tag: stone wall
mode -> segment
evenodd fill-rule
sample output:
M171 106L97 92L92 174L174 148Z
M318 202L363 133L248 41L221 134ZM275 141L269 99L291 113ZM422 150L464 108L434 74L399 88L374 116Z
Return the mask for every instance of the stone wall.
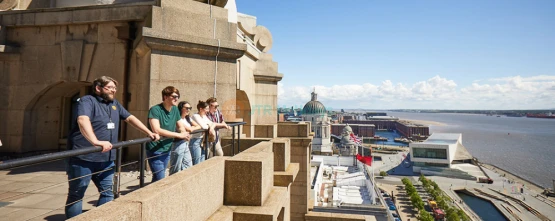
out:
M123 196L100 207L95 208L70 220L219 220L264 220L273 221L304 220L304 215L300 213L306 210L308 200L306 191L302 190L307 184L302 185L297 179L307 180L305 171L301 174L301 165L308 165L309 155L303 156L310 149L307 141L295 142L286 138L276 138L266 141L257 139L253 142L246 140L242 143L244 151L232 157L214 157L195 166ZM301 207L300 211L292 206ZM253 146L246 146L249 142Z

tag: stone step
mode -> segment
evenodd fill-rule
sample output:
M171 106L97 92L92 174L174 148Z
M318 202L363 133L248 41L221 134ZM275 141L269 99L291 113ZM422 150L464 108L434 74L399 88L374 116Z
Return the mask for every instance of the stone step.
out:
M233 215L233 220L251 221L272 221L289 220L289 211L285 211L289 206L289 192L287 187L272 187L271 191L266 201L260 206L255 207L249 206L244 206L230 207L234 210Z
M289 186L295 179L299 171L299 167L300 167L298 163L290 163L286 171L274 171L274 186L278 186L285 187Z

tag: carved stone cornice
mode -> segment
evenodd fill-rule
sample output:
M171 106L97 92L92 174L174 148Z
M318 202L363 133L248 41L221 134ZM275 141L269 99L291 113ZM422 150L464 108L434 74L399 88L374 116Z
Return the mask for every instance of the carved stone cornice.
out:
M279 74L279 73L276 75L267 75L255 74L253 75L254 77L255 82L257 83L261 82L262 83L266 82L271 83L276 83L282 80L283 76L283 74Z
M163 32L144 27L142 33L142 38L136 47L137 53L141 56L145 54L148 49L174 52L204 56L214 57L218 54L218 58L233 59L237 59L243 56L247 48L246 44L228 41L224 41L215 39L210 39L196 36L168 33L170 32Z

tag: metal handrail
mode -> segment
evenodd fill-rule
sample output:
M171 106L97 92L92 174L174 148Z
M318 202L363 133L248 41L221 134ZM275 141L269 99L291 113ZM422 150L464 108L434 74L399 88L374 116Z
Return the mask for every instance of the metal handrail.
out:
M49 162L76 156L98 152L102 152L102 147L94 146L74 150L70 150L47 154L5 161L0 161L0 170L6 170L26 166ZM143 138L119 142L113 144L111 148L116 150L114 187L114 196L119 198L120 180L121 176L120 176L122 165L122 148L133 145L141 144L139 165L140 169L139 182L139 188L145 187L145 181L144 183L146 165L145 161L147 160L146 153L146 144L152 140L147 137ZM247 124L244 122L231 122L226 125L232 127L232 155L235 155L235 127L238 127L238 137L237 153L240 153L240 128L238 126ZM209 129L199 129L191 132L190 134L205 133L204 136L209 137ZM208 159L208 152L209 140L205 139L206 142L204 146L205 155L205 159ZM215 151L216 142L214 142L212 146L213 154ZM171 139L169 138L163 138L160 140ZM219 130L220 128L215 129Z
M42 163L53 161L76 156L81 155L93 153L102 151L102 147L96 146L92 146L90 147L86 147L74 150L70 150L28 157L23 158L4 161L0 161L0 170L5 170L23 166L27 166ZM112 146L113 149L119 149L122 147L139 144L142 144L151 141L151 139L147 137L142 138L114 143ZM236 122L227 124L232 127L233 133L235 130L235 126L243 125L247 122ZM190 133L193 134L204 132L208 132L208 129L199 129ZM160 140L169 139L167 138L163 138ZM234 132L232 136L234 140ZM238 130L240 135L240 129ZM240 139L240 136L237 138Z

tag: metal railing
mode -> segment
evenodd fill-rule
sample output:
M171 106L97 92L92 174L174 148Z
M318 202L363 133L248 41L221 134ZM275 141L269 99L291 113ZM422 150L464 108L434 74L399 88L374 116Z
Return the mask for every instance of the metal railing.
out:
M114 169L113 189L114 199L120 196L121 177L122 167L133 165L138 163L139 169L139 188L145 187L145 176L146 162L149 158L146 157L146 144L152 140L148 137L137 139L124 141L112 144L112 149L116 150L115 166L102 171L95 172L84 176L75 178L67 181L68 182L88 176ZM47 154L4 161L0 161L0 170L7 170L25 167L64 159L68 158L102 151L102 147L92 146L74 150L70 150ZM232 144L225 147L231 146L231 154L232 156L240 152L240 140L241 130L240 126L246 124L246 122L231 122L226 125L231 127ZM140 144L140 149L139 160L124 164L122 163L123 148L132 146ZM204 139L205 142L202 148L205 154L205 159L209 158L209 148L212 148L212 153L215 153L216 142L214 142L210 145L209 139ZM190 134L205 133L204 136L208 137L210 132L206 129L200 129L192 132ZM67 182L64 180L64 182L45 187L40 189L46 189L60 185ZM153 174L159 172L165 173L166 168L170 168L174 165L170 165L161 171L152 171ZM65 205L57 209L73 204L80 201L76 201ZM91 196L82 198L81 200L91 197ZM166 154L170 154L172 151L168 151ZM237 143L235 140L235 136L237 136ZM168 139L170 138L163 138L160 140ZM235 149L237 146L237 152ZM37 190L32 191L36 192Z

